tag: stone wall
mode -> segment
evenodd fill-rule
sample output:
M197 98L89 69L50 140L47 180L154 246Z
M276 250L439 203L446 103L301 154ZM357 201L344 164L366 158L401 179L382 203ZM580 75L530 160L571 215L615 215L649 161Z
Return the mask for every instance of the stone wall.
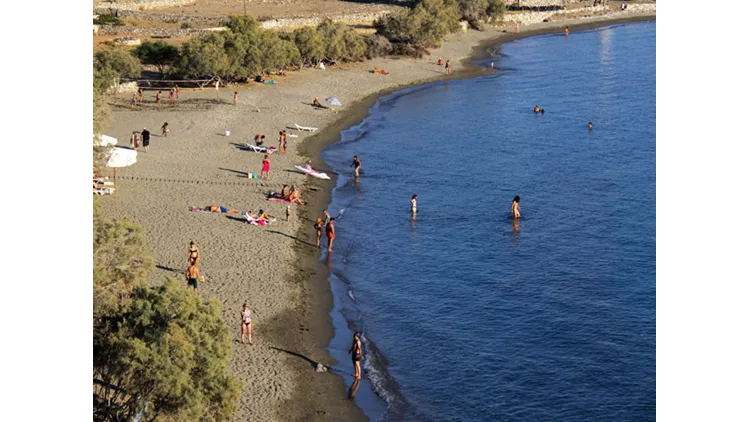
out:
M158 8L174 7L188 5L193 3L197 0L130 0L122 2L101 2L94 6L94 12L106 13L110 10L129 11L146 10Z
M540 23L546 20L560 20L575 17L579 17L583 14L585 19L586 15L595 16L610 16L614 17L619 15L626 16L630 14L639 14L652 12L656 12L656 3L651 4L629 4L627 9L623 11L618 10L614 11L608 6L592 6L559 11L525 12L509 14L505 15L504 22L518 23L521 25L528 25Z

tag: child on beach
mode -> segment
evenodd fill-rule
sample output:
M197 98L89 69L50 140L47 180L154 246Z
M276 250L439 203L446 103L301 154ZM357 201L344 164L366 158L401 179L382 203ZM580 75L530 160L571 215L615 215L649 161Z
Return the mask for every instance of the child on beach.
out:
M131 135L130 142L132 148L133 146L133 149L137 150L138 146L139 137L139 133L137 131L133 131Z
M170 104L174 105L175 103L175 93L174 89L171 89L169 93L169 100Z
M156 104L157 108L161 108L162 92L160 91L159 90L156 96Z
M137 103L137 94L134 93L131 100L131 108L135 108Z
M164 123L161 128L162 132L162 136L166 137L169 135L170 131L169 126L167 122L164 122Z
M239 92L235 91L233 97L233 102L235 106L238 105L238 93Z
M265 155L262 165L261 178L264 179L268 178L270 170L270 160L268 155Z

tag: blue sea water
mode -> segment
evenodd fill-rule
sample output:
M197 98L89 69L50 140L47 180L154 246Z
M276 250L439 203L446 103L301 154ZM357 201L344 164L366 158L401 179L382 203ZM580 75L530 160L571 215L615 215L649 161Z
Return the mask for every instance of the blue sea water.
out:
M325 149L322 157L340 174L329 211L339 218L334 252L323 258L330 264L337 334L329 347L344 374L351 374L351 362L346 355L354 329L365 333L365 377L354 399L373 420L442 421L655 421L656 343L655 308L656 258L656 22L650 21L564 34L539 36L499 45L493 60L497 71L491 76L434 83L381 97L364 122L343 132L341 141ZM510 216L511 200L519 194L522 218L516 222ZM354 180L350 165L355 154L363 161L361 178ZM412 220L409 199L418 193L418 215ZM545 109L543 116L532 113L535 104Z

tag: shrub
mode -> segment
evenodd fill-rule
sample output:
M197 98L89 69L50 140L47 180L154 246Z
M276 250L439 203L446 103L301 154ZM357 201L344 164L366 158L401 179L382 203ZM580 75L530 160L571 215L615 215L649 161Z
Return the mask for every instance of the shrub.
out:
M109 25L120 26L124 25L124 22L113 14L102 14L92 21L94 24L103 25Z
M182 23L180 26L181 29L192 29L192 25L190 23L184 22L186 23Z
M325 59L335 62L340 61L356 61L360 60L364 57L367 48L362 35L358 33L351 28L341 23L335 22L329 18L327 18L320 23L316 29L322 36L325 48Z
M373 22L378 34L383 36L393 43L407 43L429 48L439 47L446 34L457 31L460 27L459 22L460 17L455 0L422 0L411 9L394 14L384 16Z
M364 38L367 47L366 56L369 59L385 56L392 54L393 50L393 46L389 40L381 35L374 34Z
M480 26L479 22L483 21L502 20L505 10L505 4L504 0L458 0L458 11L463 19L467 20L472 27L479 28Z
M212 36L205 40L194 38L183 44L180 69L186 76L191 77L198 78L207 76L212 77L223 76L229 71L230 63L220 39L221 37Z
M125 78L135 78L139 76L141 72L141 67L139 62L126 48L109 44L103 44L100 48L98 52L94 54L94 68L100 72L114 74L118 77Z

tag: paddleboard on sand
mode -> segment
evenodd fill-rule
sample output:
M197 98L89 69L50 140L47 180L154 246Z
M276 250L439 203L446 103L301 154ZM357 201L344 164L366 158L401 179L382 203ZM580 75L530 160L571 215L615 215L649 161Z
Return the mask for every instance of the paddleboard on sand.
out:
M309 164L304 167L300 166L295 166L296 169L302 173L316 178L330 180L330 178L326 173L315 171L317 170L312 169L310 165Z

